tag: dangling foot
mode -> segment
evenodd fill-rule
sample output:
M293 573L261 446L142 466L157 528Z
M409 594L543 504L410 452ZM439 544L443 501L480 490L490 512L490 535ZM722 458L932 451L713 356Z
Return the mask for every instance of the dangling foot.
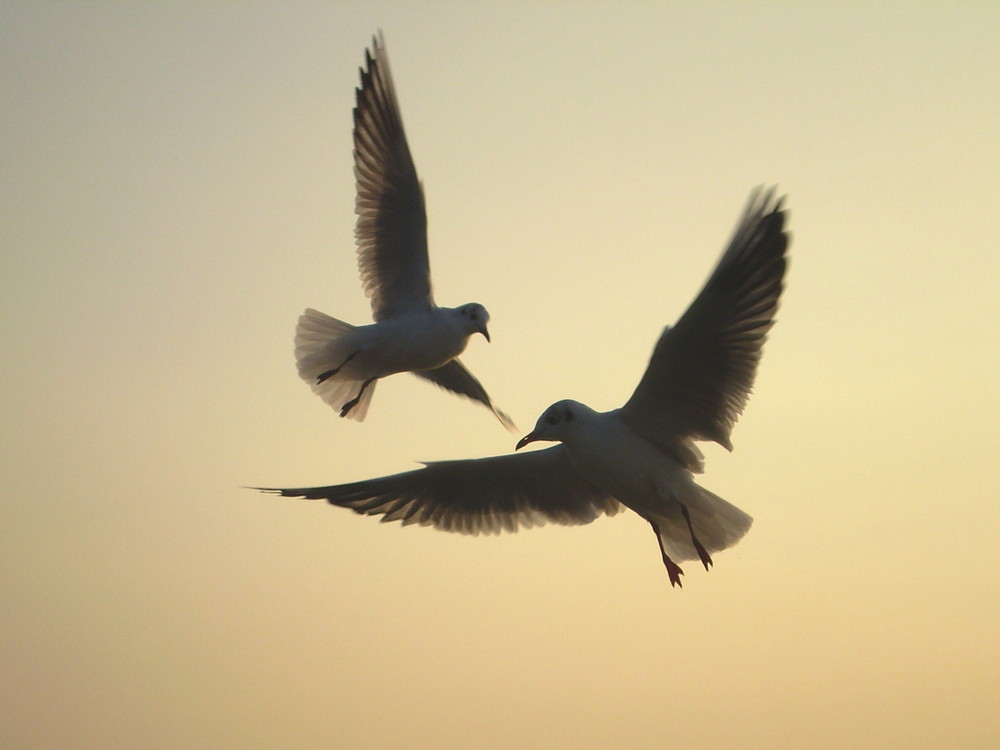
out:
M683 587L680 577L683 573L683 569L671 560L663 546L662 540L658 526L655 522L649 521L656 535L662 558L667 571L672 586Z
M359 354L361 350L357 350L350 354L339 366L321 373L317 378L316 385L320 384L331 377L335 375L355 357Z
M713 564L712 559L708 552L698 539L694 531L692 523L688 509L684 504L680 504L681 509L687 523L693 544L705 569L708 570Z
M345 403L342 408L340 413L340 417L346 417L349 413L359 402L364 392L369 385L374 382L377 378L370 378L362 383L362 385L356 397Z
M663 556L663 561L666 567L671 584L677 587L684 587L679 577L683 574L683 570L665 554Z

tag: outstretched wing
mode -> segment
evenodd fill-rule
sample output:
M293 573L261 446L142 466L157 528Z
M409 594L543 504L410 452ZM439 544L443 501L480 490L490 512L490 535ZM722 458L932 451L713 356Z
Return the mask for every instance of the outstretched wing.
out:
M444 365L432 370L414 371L414 374L430 381L443 388L481 403L491 410L504 426L509 430L513 432L517 430L516 426L508 415L495 407L481 383L465 368L457 358Z
M427 309L433 305L430 280L424 196L408 147L381 35L373 41L373 52L366 51L366 69L361 70L361 84L356 93L356 106L354 110L354 148L357 222L355 231L360 275L364 291L370 298L375 321L410 311Z
M636 431L660 445L697 440L713 440L731 451L730 433L749 396L767 332L773 324L785 272L788 236L784 230L785 214L772 189L754 191L730 243L701 292L674 327L663 330L642 380L620 413Z
M623 507L602 490L584 481L571 466L562 445L543 450L485 458L427 463L423 469L343 485L292 489L256 488L284 496L326 500L334 505L349 508L361 514L382 516L381 520L432 526L447 531L469 534L491 534L536 526L549 522L569 525L589 523L602 514L614 515Z

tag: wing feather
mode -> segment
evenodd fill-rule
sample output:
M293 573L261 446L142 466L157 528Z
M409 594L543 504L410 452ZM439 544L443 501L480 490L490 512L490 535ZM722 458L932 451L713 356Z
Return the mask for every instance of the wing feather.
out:
M361 86L357 89L353 131L356 187L356 238L359 270L364 291L370 297L373 315L376 321L414 310L424 310L433 306L427 246L425 205L423 193L408 146L381 35L373 41L373 52L366 51L366 68L361 70Z
M517 431L516 426L508 415L495 407L485 389L481 384L456 357L445 365L431 370L414 371L414 374L456 394L461 395L481 403L491 410L502 424L510 431Z
M615 515L623 507L601 489L584 481L572 467L561 444L542 450L478 459L433 462L420 469L379 478L334 486L284 489L272 488L255 488L283 496L325 500L334 505L349 508L360 514L382 516L381 520L433 526L446 531L468 534L494 534L550 523L573 525L589 523L601 515Z
M666 328L659 338L647 369L632 396L622 409L622 415L635 430L657 444L667 446L688 443L692 440L712 440L731 450L730 433L749 398L766 335L773 324L787 263L785 255L789 240L784 228L785 214L780 199L774 200L774 189L754 191L727 249L698 296L673 328Z

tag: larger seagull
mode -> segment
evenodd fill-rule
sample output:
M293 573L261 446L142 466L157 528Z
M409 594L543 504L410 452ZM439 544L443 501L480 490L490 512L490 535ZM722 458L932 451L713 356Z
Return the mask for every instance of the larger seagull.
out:
M407 370L455 393L485 404L508 429L515 429L509 418L495 407L482 385L457 359L471 336L479 332L489 341L487 310L479 303L469 303L456 308L437 307L432 297L427 244L427 224L424 198L408 146L381 36L373 40L373 52L366 51L366 69L361 70L361 84L356 93L353 136L355 164L358 262L364 292L370 297L374 323L357 327L310 308L299 318L294 345L299 376L327 403L339 411L341 417L364 420L378 379Z
M564 400L551 405L514 450L536 441L556 441L561 444L541 450L486 458L428 463L421 469L375 479L333 486L290 489L257 488L282 495L319 499L388 521L420 524L470 534L511 531L544 523L585 524L603 514L614 515L626 506L650 522L672 585L681 585L679 562L698 558L708 570L712 554L732 546L744 536L753 521L748 514L696 484L692 475L703 471L703 458L694 441L713 441L732 451L730 434L749 397L766 335L773 324L786 266L785 212L772 191L754 191L726 251L698 296L673 328L663 330L638 387L623 407L602 414L576 401Z

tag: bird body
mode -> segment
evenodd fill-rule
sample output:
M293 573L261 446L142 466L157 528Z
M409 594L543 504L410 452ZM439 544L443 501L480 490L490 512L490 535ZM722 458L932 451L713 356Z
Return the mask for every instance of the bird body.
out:
M648 521L656 532L672 582L680 573L675 562L699 558L707 568L711 563L710 554L734 545L750 528L752 517L696 484L691 471L679 458L694 446L678 446L678 450L669 450L651 442L633 429L618 409L600 413L574 400L563 400L549 407L539 420L534 430L519 441L517 450L534 441L551 440L560 442L573 468L581 477Z
M620 409L604 412L597 412L576 401L564 402L559 405L578 415L558 439L563 444L570 462L578 473L591 484L601 488L624 505L644 517L668 512L671 504L677 501L673 488L690 473L672 457L629 428L620 417ZM553 439L554 433L535 430L536 439Z
M471 304L460 308L433 308L394 317L370 324L354 326L312 309L307 309L300 318L297 330L295 352L299 374L325 402L340 409L346 398L359 390L363 383L370 382L359 403L351 409L350 415L359 421L365 418L376 380L397 373L431 371L449 364L465 349L470 336L477 332L488 336L486 325L489 317L480 305Z
M463 352L471 335L477 330L485 331L485 323L477 329L469 325L468 319L462 317L457 308L436 308L420 313L414 313L370 324L354 327L346 342L349 349L360 351L359 355L343 367L346 376L361 379L374 376L379 378L402 372L434 369L447 363ZM326 361L331 365L338 360L335 356ZM344 350L343 344L329 349Z
M355 234L362 285L371 301L374 324L354 326L309 308L300 318L296 332L295 351L298 373L326 403L340 410L340 416L364 420L378 379L400 372L413 372L452 392L483 403L509 430L514 428L509 418L495 407L479 381L457 360L473 334L481 332L488 341L488 314L483 306L474 302L454 308L436 306L431 290L424 196L408 146L381 37L373 41L373 52L366 53L366 69L362 69L354 113L354 154L357 189Z
M563 445L571 465L586 481L600 488L636 512L647 506L654 507L658 505L656 498L669 482L669 475L680 468L653 445L627 428L619 417L619 409L600 413L583 404L572 400L563 400L549 408L545 414L559 414L560 421L550 425L543 418L535 430L518 443L518 449L535 440L557 440Z

